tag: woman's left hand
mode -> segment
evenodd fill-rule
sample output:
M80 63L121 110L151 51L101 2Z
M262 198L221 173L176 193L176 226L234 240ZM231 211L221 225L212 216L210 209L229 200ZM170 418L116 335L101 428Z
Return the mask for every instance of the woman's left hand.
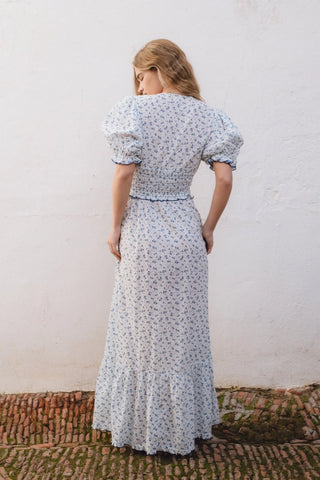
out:
M107 242L109 246L111 254L112 253L120 262L121 258L120 247L119 245L121 233L121 227L112 227Z

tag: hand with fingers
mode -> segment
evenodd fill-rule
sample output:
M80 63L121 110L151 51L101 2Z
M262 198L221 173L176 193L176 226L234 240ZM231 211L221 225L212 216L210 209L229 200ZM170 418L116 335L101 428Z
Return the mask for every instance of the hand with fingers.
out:
M202 229L202 235L205 241L206 246L207 254L210 254L212 250L214 242L213 235L213 231L210 229L206 228L206 226L203 226Z
M121 231L121 227L112 227L107 241L111 253L121 262L120 244Z

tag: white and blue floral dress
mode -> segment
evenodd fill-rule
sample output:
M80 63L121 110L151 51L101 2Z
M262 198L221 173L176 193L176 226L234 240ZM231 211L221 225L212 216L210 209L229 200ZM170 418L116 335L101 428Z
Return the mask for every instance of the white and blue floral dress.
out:
M212 425L220 423L219 410L215 388L208 315L208 262L205 241L201 235L202 221L190 191L191 183L202 159L213 171L212 162L227 162L234 171L243 139L239 130L226 113L192 97L168 92L154 95L127 96L114 106L105 119L102 128L113 153L112 162L124 164L136 163L131 189L122 222L120 242L121 261L116 259L114 284L104 353L97 378L92 429L111 431L113 446L129 445L150 455L162 451L185 455L195 449L195 438L212 439Z

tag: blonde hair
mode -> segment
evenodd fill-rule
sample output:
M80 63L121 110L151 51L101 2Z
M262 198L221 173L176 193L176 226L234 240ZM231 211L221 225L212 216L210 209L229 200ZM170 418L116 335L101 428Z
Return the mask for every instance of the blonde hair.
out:
M159 79L163 87L170 87L174 86L182 95L192 96L198 100L205 101L200 95L200 90L191 65L187 59L185 53L174 43L166 39L157 39L148 42L135 56L132 63L134 67L144 70L153 70L157 69ZM134 72L134 85L135 93L139 95L138 87L139 83Z

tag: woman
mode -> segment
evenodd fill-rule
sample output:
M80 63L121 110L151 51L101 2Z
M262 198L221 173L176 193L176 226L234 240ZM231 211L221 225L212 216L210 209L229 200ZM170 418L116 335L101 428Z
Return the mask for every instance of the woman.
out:
M112 431L112 445L117 446L129 445L150 455L162 451L185 455L195 449L195 438L212 439L212 426L220 423L218 403L214 383L208 313L208 255L212 250L214 229L227 203L232 188L232 172L236 167L236 159L243 141L240 131L223 111L209 106L202 100L193 70L184 53L177 45L166 39L159 39L147 43L136 55L133 62L135 95L127 96L114 106L103 122L103 131L113 151L112 161L117 164L112 187L113 217L108 243L111 253L117 258L115 277L105 350L98 374L95 397L93 429ZM208 217L203 224L190 192L190 185L202 159L215 173L215 187Z

